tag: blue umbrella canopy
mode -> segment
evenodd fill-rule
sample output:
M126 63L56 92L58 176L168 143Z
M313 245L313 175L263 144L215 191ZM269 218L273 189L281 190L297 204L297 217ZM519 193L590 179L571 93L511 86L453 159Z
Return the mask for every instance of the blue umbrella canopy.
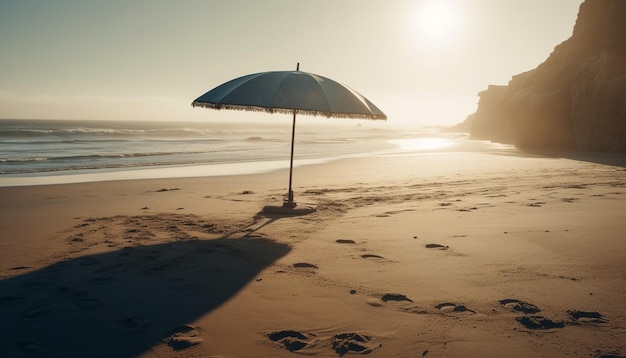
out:
M386 116L382 111L366 98L352 89L328 78L314 74L300 71L273 71L247 75L229 81L211 90L193 101L192 106L204 107L218 109L230 109L254 111L263 111L271 113L291 113L317 116L385 120Z
M191 106L218 109L228 109L293 114L288 198L283 203L284 212L293 213L296 206L293 198L292 179L296 114L343 118L356 118L378 120L386 120L386 116L382 111L366 98L352 89L328 78L315 74L299 71L299 64L296 71L273 71L247 75L234 79L216 87L193 101Z

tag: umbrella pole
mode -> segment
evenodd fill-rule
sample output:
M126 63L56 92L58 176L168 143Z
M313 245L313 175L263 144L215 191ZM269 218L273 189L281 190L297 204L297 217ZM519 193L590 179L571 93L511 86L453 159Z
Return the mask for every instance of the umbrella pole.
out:
M296 207L296 203L294 201L294 197L292 189L292 177L293 167L294 145L295 136L296 114L296 110L293 113L292 135L291 142L291 150L290 163L289 180L289 184L288 199L285 203L284 201L282 206L292 208Z

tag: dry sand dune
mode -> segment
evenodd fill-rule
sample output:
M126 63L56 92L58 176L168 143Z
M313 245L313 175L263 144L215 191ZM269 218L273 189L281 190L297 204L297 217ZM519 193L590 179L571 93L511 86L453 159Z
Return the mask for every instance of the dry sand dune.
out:
M567 159L468 153L443 153L426 155L349 159L296 169L296 201L317 206L316 213L291 217L258 213L264 205L281 201L285 173L226 177L111 182L31 187L0 188L2 239L0 243L0 357L50 357L245 357L340 356L362 353L372 357L526 357L531 356L626 357L626 220L626 173L623 160L619 166Z

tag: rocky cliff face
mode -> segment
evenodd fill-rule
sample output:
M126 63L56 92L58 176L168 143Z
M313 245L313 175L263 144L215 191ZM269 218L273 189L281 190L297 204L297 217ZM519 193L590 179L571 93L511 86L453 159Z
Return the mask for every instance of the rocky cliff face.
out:
M513 144L523 149L571 149L585 151L626 152L626 0L586 0L580 7L578 17L571 37L557 46L546 61L533 70L514 76L506 86L490 86L479 94L479 104L472 123L471 137Z

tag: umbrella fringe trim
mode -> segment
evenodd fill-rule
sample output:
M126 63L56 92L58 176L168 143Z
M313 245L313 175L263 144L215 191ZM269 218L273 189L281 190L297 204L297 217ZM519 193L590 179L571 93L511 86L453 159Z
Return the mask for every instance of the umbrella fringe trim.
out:
M313 116L323 116L329 118L345 118L360 119L381 120L385 120L388 118L384 115L367 115L356 113L347 113L329 112L298 109L276 108L269 108L253 106L248 106L229 104L221 104L217 105L212 103L198 102L193 102L191 107L201 107L222 110L220 109L239 110L257 112L275 113L292 114L294 113L299 114Z

